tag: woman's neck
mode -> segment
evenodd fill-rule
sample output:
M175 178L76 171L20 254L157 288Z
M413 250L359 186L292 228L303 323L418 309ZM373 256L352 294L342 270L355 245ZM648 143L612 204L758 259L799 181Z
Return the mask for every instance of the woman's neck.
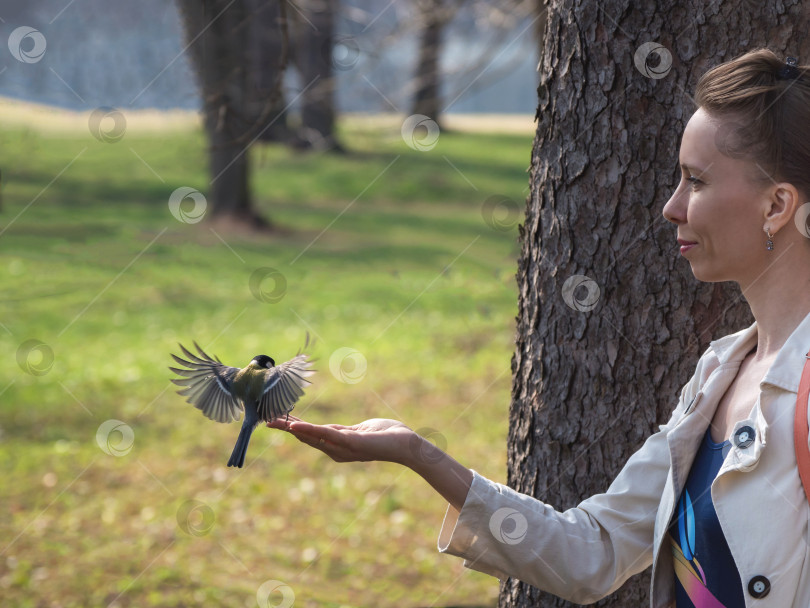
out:
M745 288L741 285L743 295L748 303L757 324L758 337L755 361L766 360L775 356L795 329L810 312L810 269L805 270L804 265L798 266L802 271L796 272L797 266L792 266L788 261L785 265L776 263L756 280L750 282Z

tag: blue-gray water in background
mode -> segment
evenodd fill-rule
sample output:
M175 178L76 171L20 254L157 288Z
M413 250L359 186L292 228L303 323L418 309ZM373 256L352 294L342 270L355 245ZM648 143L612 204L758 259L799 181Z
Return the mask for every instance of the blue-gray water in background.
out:
M201 102L187 56L180 18L172 0L3 0L0 5L0 95L79 110L108 106L121 109L168 108L198 109ZM537 99L537 44L535 28L528 17L499 30L477 23L473 14L460 13L446 32L441 58L443 104L449 113L535 113ZM407 85L415 68L417 50L414 33L402 30L414 9L411 0L354 0L342 3L337 22L337 38L349 35L361 52L351 69L336 70L338 111L407 112L409 106ZM29 64L17 59L8 44L9 36L22 25L36 29L46 44L40 57L20 55ZM285 83L287 98L295 97L299 80L291 70ZM24 38L21 51L29 54L36 49L37 36Z

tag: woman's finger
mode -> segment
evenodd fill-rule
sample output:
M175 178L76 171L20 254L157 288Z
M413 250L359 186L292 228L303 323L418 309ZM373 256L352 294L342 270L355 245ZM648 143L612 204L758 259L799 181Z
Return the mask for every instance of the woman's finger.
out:
M270 428L275 428L283 430L289 430L289 425L293 422L301 422L301 419L293 416L288 416L290 417L276 418L266 423L266 426Z
M328 453L328 450L336 448L335 444L329 443L323 438L319 438L309 435L300 434L291 432L292 435L299 441L312 447Z
M290 422L290 429L291 431L314 435L320 435L327 429L332 428L332 425L319 425L306 422L301 420Z
M320 446L319 441L309 436L296 434L295 433L291 433L296 439L302 443L309 445L309 446L319 448Z
M312 424L291 416L289 420L277 419L267 423L268 427L284 430L293 435L298 441L321 451L334 460L342 462L357 460L357 456L349 445L347 433L353 432L355 428L337 424L320 425Z
M325 426L312 424L301 421L290 425L290 432L303 434L319 441L322 440L336 444L336 445L345 446L346 440L344 434L345 427L341 427L338 425L331 425Z
M292 434L300 441L316 448L322 449L326 446L334 446L334 442L327 442L326 438L321 435L317 435L306 433L302 433L291 431Z
M291 433L301 442L322 452L337 462L343 462L353 460L351 454L344 448L333 443L329 442L322 438L316 439L311 436L298 435Z

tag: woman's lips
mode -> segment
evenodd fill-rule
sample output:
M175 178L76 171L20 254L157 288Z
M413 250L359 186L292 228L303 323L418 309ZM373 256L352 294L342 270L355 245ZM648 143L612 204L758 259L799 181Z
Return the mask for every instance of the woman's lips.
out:
M684 254L697 244L696 242L690 242L682 239L678 239L678 243L681 245L680 250L680 254Z

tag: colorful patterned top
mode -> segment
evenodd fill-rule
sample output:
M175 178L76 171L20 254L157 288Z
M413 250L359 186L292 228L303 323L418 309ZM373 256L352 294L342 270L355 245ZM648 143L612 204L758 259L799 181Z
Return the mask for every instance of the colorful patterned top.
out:
M741 579L722 530L711 498L711 485L716 476L731 445L729 440L717 445L711 438L709 427L696 455L669 529L674 561L676 597L676 608L743 608L745 604Z

